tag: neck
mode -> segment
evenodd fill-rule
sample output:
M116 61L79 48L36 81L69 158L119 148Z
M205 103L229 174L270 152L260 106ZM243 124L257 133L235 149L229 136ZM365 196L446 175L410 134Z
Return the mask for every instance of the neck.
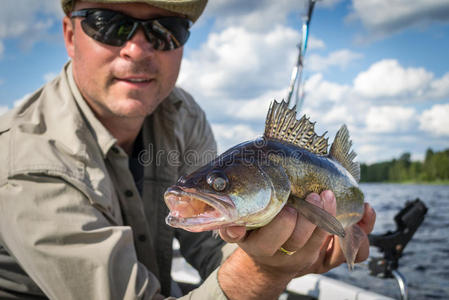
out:
M109 118L105 118L99 117L100 121L117 140L117 144L129 155L131 156L134 142L142 127L144 120L143 118L137 118L133 119L116 117Z

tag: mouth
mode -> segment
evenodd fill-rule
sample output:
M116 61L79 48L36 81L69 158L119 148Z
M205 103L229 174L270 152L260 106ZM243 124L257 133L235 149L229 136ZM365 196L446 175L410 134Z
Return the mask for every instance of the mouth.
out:
M117 82L123 83L129 85L127 86L140 87L145 87L147 86L155 80L152 78L140 76L130 76L128 77L121 77L123 78L116 77L114 80Z
M164 198L170 212L166 219L167 224L173 227L178 227L190 231L196 232L217 229L223 225L232 222L235 218L236 209L228 197L202 192L192 189L183 189L176 186L172 186L164 193Z

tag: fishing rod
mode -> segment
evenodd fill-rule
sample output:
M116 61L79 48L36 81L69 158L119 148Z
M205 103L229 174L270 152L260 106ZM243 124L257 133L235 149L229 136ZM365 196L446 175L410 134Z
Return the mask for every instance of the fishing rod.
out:
M392 278L396 279L400 290L401 300L408 300L408 291L406 277L398 270L399 264L399 259L402 255L405 247L423 221L428 209L421 200L417 199L415 201L406 203L405 207L395 216L395 221L397 226L397 230L393 232L389 231L387 233L379 235L371 234L369 236L370 245L379 248L380 251L384 253L384 257L371 257L368 263L370 271L370 275L383 278ZM292 71L290 83L286 101L289 108L296 106L296 111L300 111L304 100L304 92L301 84L304 64L304 58L306 51L308 42L310 23L314 7L317 0L308 0L308 5L307 14L303 16L302 34L302 38L298 46L299 50L297 61ZM295 91L295 97L294 104L292 104L292 98Z
M302 34L302 38L298 46L299 50L297 61L292 71L288 94L286 101L288 106L291 107L296 106L297 111L299 111L303 103L304 97L304 92L301 96L302 89L301 86L304 57L306 52L308 41L310 23L314 7L317 0L308 0L308 7L307 14L303 16ZM293 106L291 103L291 101L294 91L296 91L295 96L295 102Z

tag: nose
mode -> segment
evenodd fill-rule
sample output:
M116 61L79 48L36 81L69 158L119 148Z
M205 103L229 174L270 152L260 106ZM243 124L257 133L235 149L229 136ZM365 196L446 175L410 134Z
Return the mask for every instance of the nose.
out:
M139 60L144 59L154 54L155 50L152 44L147 39L143 29L139 26L134 34L131 39L126 42L122 47L120 51L120 55L125 58L135 60Z

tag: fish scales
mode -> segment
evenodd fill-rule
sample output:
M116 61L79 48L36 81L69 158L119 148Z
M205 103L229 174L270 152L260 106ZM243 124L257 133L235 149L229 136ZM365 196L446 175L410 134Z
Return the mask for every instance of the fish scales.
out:
M364 197L358 186L360 171L358 163L354 162L355 153L349 149L352 145L347 128L344 124L337 133L328 153L328 139L315 134L314 123L304 116L298 120L294 109L289 109L285 102L278 103L274 100L267 115L264 135L260 138L239 144L231 148L209 163L195 171L180 178L177 183L166 191L164 198L170 212L166 219L167 224L194 232L219 229L224 226L241 225L251 229L264 226L272 220L286 204L293 206L305 217L318 226L332 234L338 235L340 244L350 268L352 268L356 253L364 234L356 223L362 218L364 207ZM312 192L319 193L325 190L332 190L336 198L336 217L332 216L324 210L305 201L306 196Z
M290 180L291 186L291 193L297 197L303 199L312 192L319 193L325 190L332 190L337 200L337 213L336 218L346 227L355 223L361 219L363 212L364 197L357 183L347 170L343 168L327 157L317 155L306 150L293 145L274 140L265 139L264 141L258 140L239 145L240 150L232 148L235 153L239 152L246 156L247 161L254 160L258 160L258 163L263 163L267 159L276 164L280 164L287 174ZM261 148L260 144L267 144Z

